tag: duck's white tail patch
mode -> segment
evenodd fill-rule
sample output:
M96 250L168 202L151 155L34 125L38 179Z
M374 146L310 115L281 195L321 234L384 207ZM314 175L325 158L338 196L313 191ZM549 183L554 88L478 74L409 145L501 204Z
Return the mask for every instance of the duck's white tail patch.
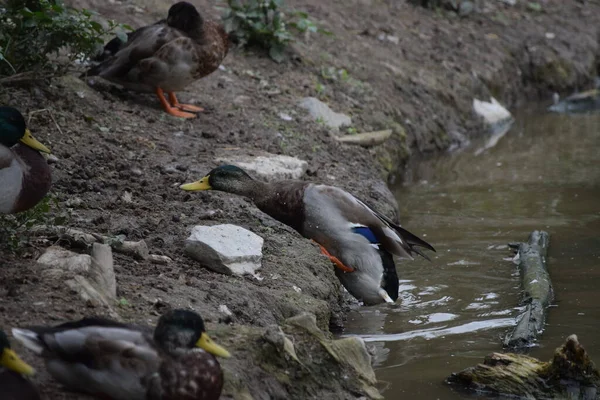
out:
M386 291L382 288L380 288L379 291L379 295L384 299L386 303L394 303L394 302Z
M42 354L44 347L37 333L28 330L13 328L12 331L13 337L30 350L38 354Z

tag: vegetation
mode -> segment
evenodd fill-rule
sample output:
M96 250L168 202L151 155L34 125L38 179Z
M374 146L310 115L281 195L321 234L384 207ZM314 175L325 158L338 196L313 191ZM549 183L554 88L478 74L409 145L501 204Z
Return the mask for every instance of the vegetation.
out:
M129 28L108 20L107 28L93 19L94 15L91 11L74 9L65 6L62 0L8 0L0 9L0 76L8 76L31 71L51 73L62 72L74 59L84 59L95 53L103 43L103 36L115 32L118 27ZM61 49L68 49L68 55L65 63L50 62L48 55L57 55Z
M55 212L58 207L58 199L51 196L46 196L43 200L34 207L26 211L15 214L0 215L0 246L14 252L18 251L31 243L33 235L31 228L37 225L42 225L53 226L64 225L69 218L68 212Z
M329 34L331 33L320 28L312 21L307 13L298 11L289 11L283 12L283 0L226 0L228 6L223 17L225 28L230 35L237 40L240 46L257 46L268 51L271 58L277 62L285 61L285 51L288 46L295 41L295 34L301 34L320 33Z

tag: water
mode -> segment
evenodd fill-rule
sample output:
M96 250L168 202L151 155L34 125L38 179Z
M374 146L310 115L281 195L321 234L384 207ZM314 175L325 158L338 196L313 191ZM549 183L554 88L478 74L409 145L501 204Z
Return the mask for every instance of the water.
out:
M501 340L519 313L518 303L520 288L518 271L509 258L508 242L525 241L532 230L543 229L550 232L549 269L556 294L555 306L550 309L547 328L539 344L530 354L547 360L569 334L575 333L596 362L600 363L600 303L597 299L600 282L600 114L571 116L545 113L539 110L518 115L512 129L492 147L488 148L498 137L487 142L474 143L462 152L420 162L410 168L403 185L394 188L400 207L403 225L429 242L437 249L431 263L421 260L399 264L398 269L401 280L401 305L359 308L348 317L347 331L361 336L378 348L375 360L376 371L386 399L462 399L467 395L453 390L443 382L449 374L481 362L486 354L501 350Z

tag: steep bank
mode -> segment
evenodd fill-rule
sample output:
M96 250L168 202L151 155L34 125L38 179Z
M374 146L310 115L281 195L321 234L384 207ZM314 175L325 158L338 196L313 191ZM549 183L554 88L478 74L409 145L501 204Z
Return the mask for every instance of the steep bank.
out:
M218 193L184 194L176 185L200 176L216 165L215 157L257 154L261 151L291 155L309 161L306 179L339 185L377 205L384 212L393 213L394 201L382 180L412 155L444 150L466 137L483 132L471 112L471 99L491 94L512 107L529 96L569 90L590 80L596 72L598 4L547 2L541 12L489 2L493 11L462 18L414 7L404 3L373 1L342 2L294 1L293 6L307 11L335 34L331 37L312 37L310 43L297 45L299 59L279 66L258 53L235 51L224 61L224 68L190 88L180 99L197 101L209 111L194 121L178 121L163 114L152 96L132 94L98 82L93 90L74 78L60 79L47 86L3 89L1 101L27 111L50 108L62 134L46 111L33 114L30 126L38 138L51 147L60 160L54 165L55 189L61 210L73 208L69 226L107 235L125 234L131 240L145 239L152 253L166 254L175 261L164 266L116 255L118 296L128 301L116 310L124 319L153 322L165 306L194 307L210 321L209 329L219 329L219 338L238 355L225 365L234 385L225 390L231 397L276 398L354 398L367 393L339 378L345 373L355 374L336 364L300 333L284 329L301 347L299 358L304 362L317 353L333 373L318 377L302 376L303 368L282 354L282 359L257 358L273 351L268 343L278 343L266 328L307 310L315 314L320 328L341 324L342 309L353 303L341 300L340 287L329 264L316 247L286 227L261 214L246 200ZM51 323L105 310L85 304L60 281L42 280L33 260L49 243L42 241L21 256L2 255L6 263L1 273L2 327L44 322ZM227 222L243 226L265 238L262 280L224 276L211 272L182 255L183 242L193 225ZM318 96L335 110L352 116L356 131L394 128L394 139L372 151L335 143L326 128L310 119L296 104L304 96ZM137 25L163 16L169 4L156 2L106 4L99 1L85 4L107 16ZM55 386L42 374L45 390L56 398ZM231 317L217 311L222 304L232 311ZM213 3L196 2L210 12ZM292 122L280 118L281 111L292 116ZM123 193L131 193L131 202L124 200ZM419 235L418 227L406 227ZM412 268L407 261L400 268Z

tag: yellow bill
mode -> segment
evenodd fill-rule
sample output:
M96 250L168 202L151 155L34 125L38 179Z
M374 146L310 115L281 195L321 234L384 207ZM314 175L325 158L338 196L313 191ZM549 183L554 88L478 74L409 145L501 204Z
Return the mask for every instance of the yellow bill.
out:
M187 191L211 190L212 188L209 183L209 176L205 176L205 177L198 181L181 185L180 188Z
M0 358L0 365L8 369L23 375L33 375L35 372L34 368L29 365L25 362L11 349L5 348L2 353L2 355Z
M211 338L204 331L198 341L197 340L196 346L203 349L208 352L216 356L227 358L231 357L230 353L224 348L213 342Z
M36 150L46 153L51 153L51 151L44 145L34 138L29 129L26 129L25 132L24 136L21 138L21 142L26 145Z

